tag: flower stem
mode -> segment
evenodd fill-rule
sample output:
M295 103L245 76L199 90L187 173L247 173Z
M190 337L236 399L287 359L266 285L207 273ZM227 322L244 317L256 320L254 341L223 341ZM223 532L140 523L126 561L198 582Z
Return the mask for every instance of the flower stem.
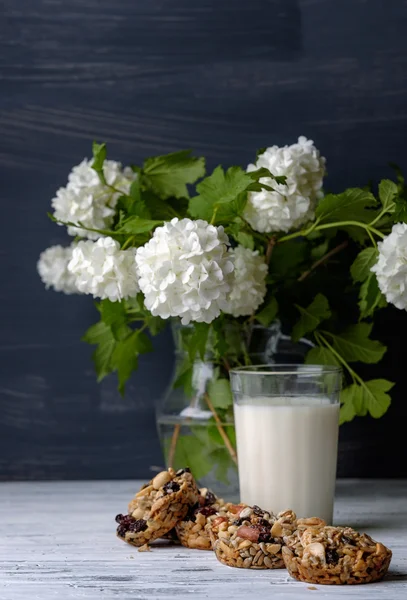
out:
M175 453L177 443L181 428L181 424L176 424L178 425L175 425L171 440L168 457L168 468L173 467L173 465Z
M311 266L308 270L302 273L298 279L299 282L303 281L317 268L329 260L331 257L340 252L348 246L348 240L346 240L331 250L318 260L314 263Z
M222 423L210 399L209 395L205 392L205 399L208 406L211 411L215 421L218 431L221 436L230 455L234 463L237 464L237 455L222 425Z
M124 250L127 248L134 242L135 236L130 236L124 243L121 249Z
M272 254L274 247L275 246L277 241L275 236L274 236L269 239L266 251L265 260L266 264L268 265L270 262Z
M278 240L279 243L283 242L299 237L306 237L314 231L321 231L327 229L348 226L352 226L359 227L365 229L369 233L373 233L382 239L386 236L380 231L376 229L369 224L364 223L357 221L351 221L342 221L318 225L318 221L315 222L313 226L307 229L303 230L284 236Z

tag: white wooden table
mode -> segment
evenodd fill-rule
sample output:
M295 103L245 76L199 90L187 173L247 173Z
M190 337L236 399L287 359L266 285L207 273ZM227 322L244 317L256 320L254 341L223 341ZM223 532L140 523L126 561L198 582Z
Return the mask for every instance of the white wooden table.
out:
M407 600L407 481L339 481L336 508L336 522L352 525L378 538L393 550L391 570L384 582L362 586L337 587L319 586L314 590L291 579L285 571L255 571L229 568L220 564L211 552L189 550L176 546L156 547L150 552L141 553L116 538L114 516L119 512L125 512L127 502L140 484L132 482L84 482L0 483L0 600L68 600L72 599L125 600L163 600L184 598L199 599L233 599L262 598L296 600L306 598Z

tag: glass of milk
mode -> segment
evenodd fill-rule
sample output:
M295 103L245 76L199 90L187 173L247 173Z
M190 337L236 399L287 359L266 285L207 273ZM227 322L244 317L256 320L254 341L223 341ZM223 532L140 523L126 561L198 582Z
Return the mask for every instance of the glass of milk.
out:
M258 365L231 369L231 385L233 394L241 501L250 505L256 504L262 508L276 513L290 508L300 517L316 516L324 519L328 524L332 523L336 473L339 423L339 397L342 379L342 373L340 367L312 365Z

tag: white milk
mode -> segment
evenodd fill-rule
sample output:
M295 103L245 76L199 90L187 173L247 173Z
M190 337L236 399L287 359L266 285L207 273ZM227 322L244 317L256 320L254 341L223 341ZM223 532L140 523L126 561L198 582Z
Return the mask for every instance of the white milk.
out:
M241 501L251 505L255 504L276 513L282 510L291 509L300 517L316 516L325 519L327 523L332 523L332 518L337 459L339 405L329 404L328 398L296 397L242 398L234 403Z

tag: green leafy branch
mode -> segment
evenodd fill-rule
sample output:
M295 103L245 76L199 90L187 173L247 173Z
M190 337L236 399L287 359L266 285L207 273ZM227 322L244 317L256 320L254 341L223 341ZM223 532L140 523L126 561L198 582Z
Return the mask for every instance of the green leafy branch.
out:
M379 362L383 357L387 348L377 340L371 340L370 335L373 325L365 322L350 326L341 333L337 333L319 328L321 323L329 320L332 315L327 298L321 294L317 294L311 304L306 307L296 306L301 315L293 330L293 340L297 341L301 336L312 333L313 338L317 345L308 352L306 359L306 364L316 364L341 366L349 376L352 383L344 388L341 394L341 422L352 420L356 415L363 416L368 413L375 418L381 417L387 410L390 404L390 397L387 393L395 384L384 379L377 379L366 381L351 367L349 363L358 362L373 364Z

